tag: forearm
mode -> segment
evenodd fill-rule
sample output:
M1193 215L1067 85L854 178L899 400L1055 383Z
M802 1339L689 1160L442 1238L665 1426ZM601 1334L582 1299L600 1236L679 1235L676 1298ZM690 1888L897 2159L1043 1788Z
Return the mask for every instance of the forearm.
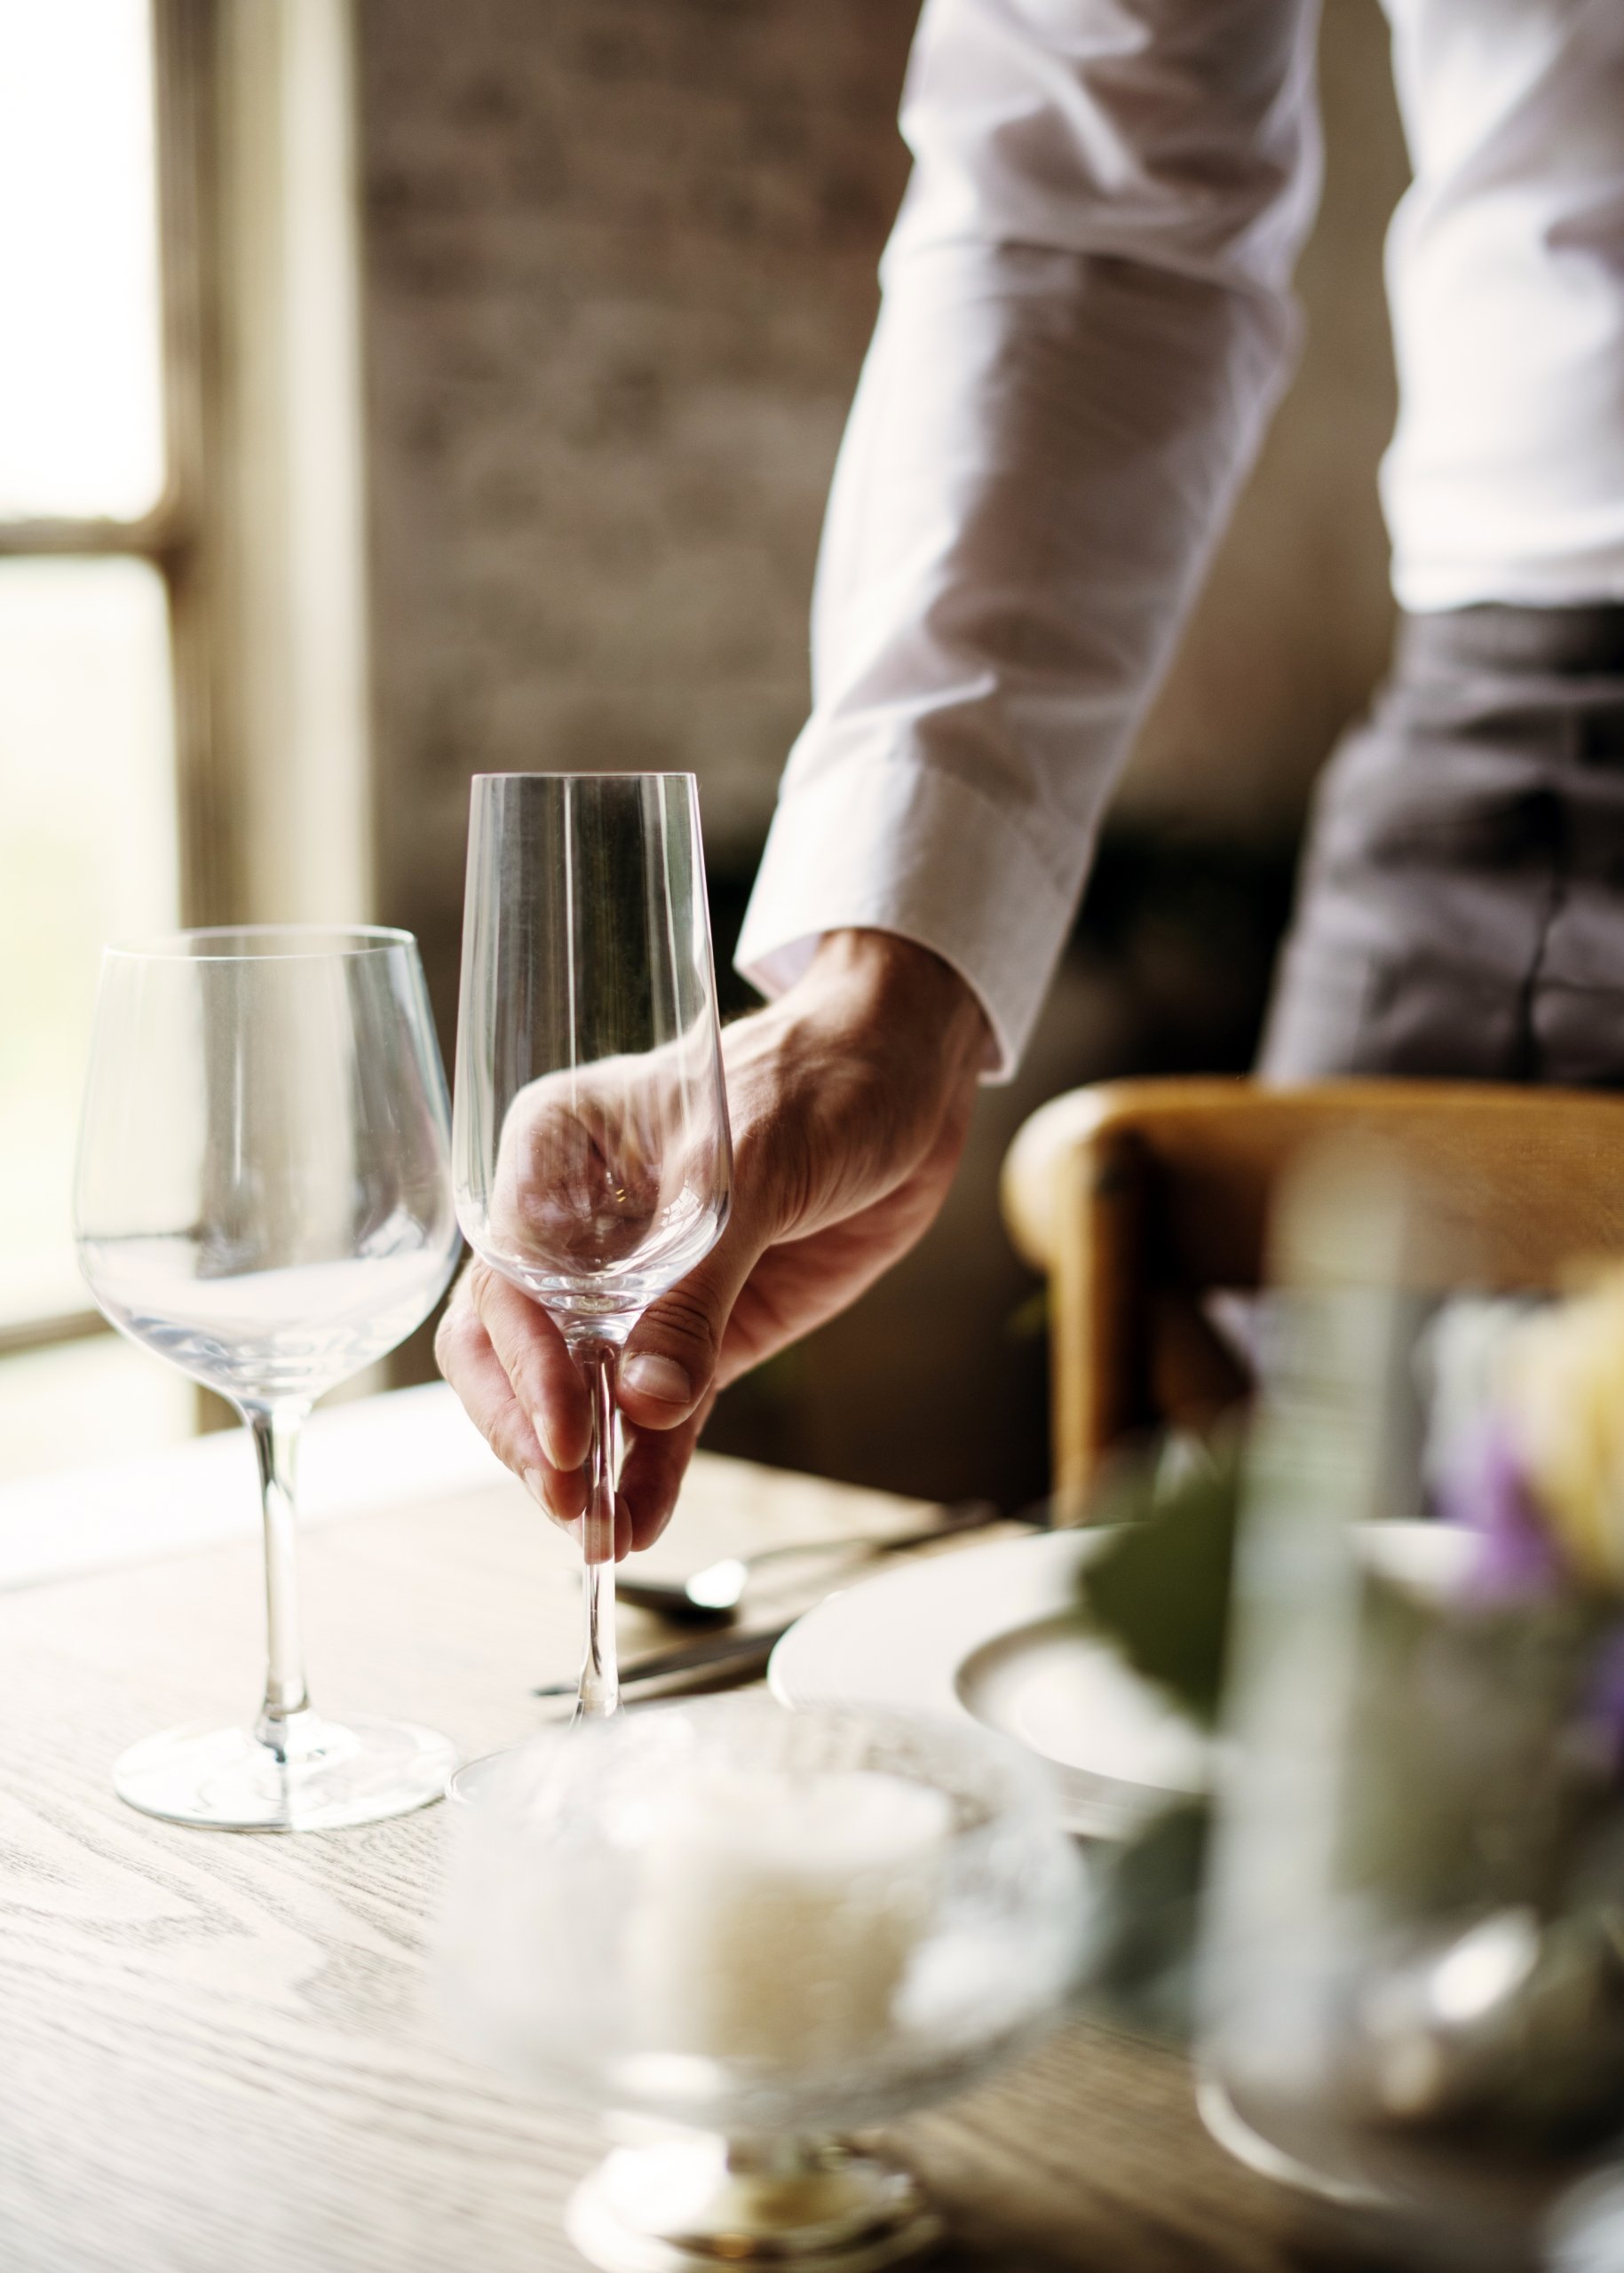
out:
M928 13L905 115L921 162L886 262L886 301L843 448L820 557L814 621L814 712L795 751L741 950L741 963L771 989L788 984L829 923L891 927L937 950L971 980L987 1013L1003 1071L1018 1056L1073 911L1102 808L1289 364L1288 261L1312 202L1315 141L1303 79L1309 11L1289 0L1075 11L1075 52L1044 48L1046 12L1008 0L946 0ZM1100 27L1143 18L1144 48L1112 55Z
M1066 272L1037 302L993 300L981 288L976 258L935 264L889 304L831 498L814 625L814 711L793 753L740 951L742 967L770 991L789 981L812 936L831 923L893 928L931 946L972 978L998 1041L995 1062L1006 1073L1018 1057L1074 910L1104 804L1174 643L1286 365L1283 318L1213 286L1165 279L1151 292L1111 264L1046 256Z

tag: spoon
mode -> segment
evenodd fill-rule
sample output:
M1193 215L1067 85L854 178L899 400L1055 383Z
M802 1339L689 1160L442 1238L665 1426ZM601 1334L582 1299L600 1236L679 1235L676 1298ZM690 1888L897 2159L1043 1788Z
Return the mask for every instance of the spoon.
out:
M789 1557L858 1552L875 1556L986 1526L1004 1519L1002 1512L988 1501L970 1501L948 1508L943 1521L926 1528L887 1538L866 1534L786 1543L759 1550L747 1556L724 1557L680 1580L650 1579L616 1572L616 1594L620 1601L654 1612L677 1623L720 1625L734 1618L753 1576L764 1565Z

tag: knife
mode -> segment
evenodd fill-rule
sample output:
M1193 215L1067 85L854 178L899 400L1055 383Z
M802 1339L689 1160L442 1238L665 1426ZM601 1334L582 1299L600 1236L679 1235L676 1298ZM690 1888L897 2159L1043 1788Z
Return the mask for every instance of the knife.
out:
M762 1670L773 1647L795 1620L790 1620L772 1628L742 1633L733 1632L670 1647L643 1656L621 1672L622 1687L691 1672L719 1668L740 1674ZM531 1692L541 1699L574 1697L578 1683L573 1675L568 1681L536 1686Z

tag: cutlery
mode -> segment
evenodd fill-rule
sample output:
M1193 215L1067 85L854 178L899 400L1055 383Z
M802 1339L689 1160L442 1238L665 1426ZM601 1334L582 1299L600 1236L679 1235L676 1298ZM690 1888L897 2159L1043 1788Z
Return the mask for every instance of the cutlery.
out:
M889 1537L862 1534L785 1543L762 1549L746 1556L722 1558L680 1580L663 1580L616 1573L618 1599L680 1623L716 1626L732 1622L755 1572L765 1564L798 1556L860 1553L875 1557L1004 1521L1003 1513L989 1501L979 1500L956 1504L945 1511L945 1518L931 1526Z
M701 1670L726 1670L732 1675L759 1671L793 1620L771 1628L742 1634L728 1633L680 1644L646 1656L621 1671L622 1685L631 1685ZM537 1686L531 1693L544 1699L573 1697L577 1684L572 1680Z

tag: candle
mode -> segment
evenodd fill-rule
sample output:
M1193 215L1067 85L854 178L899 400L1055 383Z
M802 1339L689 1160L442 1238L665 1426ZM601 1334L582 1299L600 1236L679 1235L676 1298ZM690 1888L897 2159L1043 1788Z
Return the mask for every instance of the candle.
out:
M640 1859L641 1880L626 1942L628 2004L650 2049L724 2059L750 2059L799 2071L852 2060L883 2043L912 1952L930 1922L936 1865L950 1833L950 1805L945 1794L891 1774L852 1770L801 1775L714 1771L697 1777L664 1802Z

